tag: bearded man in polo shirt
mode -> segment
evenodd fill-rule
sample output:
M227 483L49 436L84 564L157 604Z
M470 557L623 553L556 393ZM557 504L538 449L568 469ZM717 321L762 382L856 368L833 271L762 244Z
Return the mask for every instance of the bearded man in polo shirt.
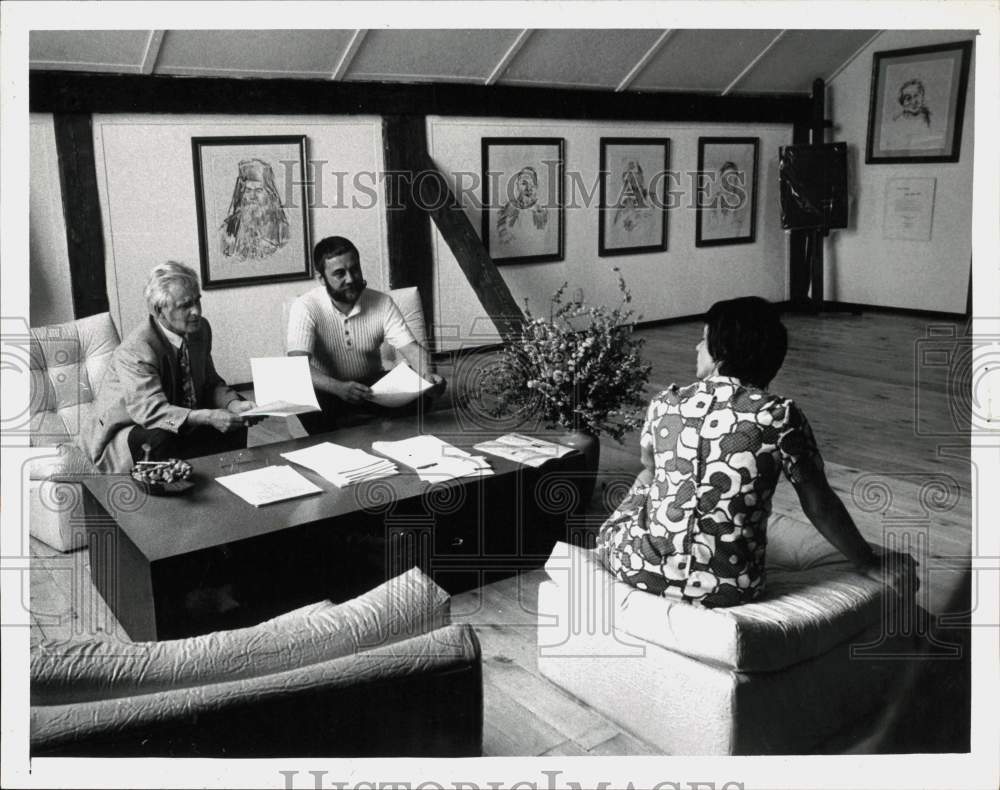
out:
M349 239L335 236L325 238L314 247L313 261L321 285L300 296L293 304L290 312L287 339L288 355L309 355L313 383L322 412L298 416L303 426L309 434L333 430L347 415L390 414L396 411L373 404L370 386L384 374L380 351L382 343L387 341L416 372L434 385L426 394L434 398L444 392L445 380L433 371L428 354L416 341L398 308L389 295L369 288L362 275L359 251Z

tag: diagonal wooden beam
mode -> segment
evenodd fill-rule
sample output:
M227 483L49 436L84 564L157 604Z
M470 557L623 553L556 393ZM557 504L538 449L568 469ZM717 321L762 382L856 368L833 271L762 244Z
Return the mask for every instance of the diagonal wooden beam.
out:
M153 30L149 33L142 62L140 66L140 73L146 75L152 74L161 48L165 32L164 30Z
M510 64L529 39L533 32L531 29L524 29L518 35L515 40L505 53L499 62L487 78L484 84L488 86L495 84L502 74L508 69Z
M368 31L367 29L356 29L332 74L330 80L337 81L343 79L361 47L364 41Z
M667 41L674 33L675 29L668 29L663 32L617 86L614 92L621 92L627 89L642 72L653 58L663 47Z
M750 62L731 82L722 92L720 96L726 96L734 90L768 53L784 36L787 31L782 29Z
M842 63L832 72L824 78L827 85L831 82L843 71L883 33L883 30L879 30L868 39L859 47Z
M430 217L445 240L484 309L496 326L502 338L509 342L517 336L524 323L524 315L451 189L446 179L427 152L415 153L412 171L417 202Z

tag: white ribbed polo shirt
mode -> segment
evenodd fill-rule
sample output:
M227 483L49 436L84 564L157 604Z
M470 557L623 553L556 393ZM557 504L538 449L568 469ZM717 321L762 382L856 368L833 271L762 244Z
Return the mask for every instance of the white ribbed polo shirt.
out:
M382 372L380 347L384 341L398 349L416 340L395 303L388 294L366 288L348 315L341 313L333 304L324 286L320 285L297 298L290 309L287 337L287 352L306 352L320 371L338 380L372 380Z

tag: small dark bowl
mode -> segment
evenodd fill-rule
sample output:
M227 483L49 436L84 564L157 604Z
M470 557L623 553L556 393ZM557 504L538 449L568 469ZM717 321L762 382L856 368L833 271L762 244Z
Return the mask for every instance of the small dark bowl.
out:
M143 472L153 468L144 463L135 465L131 472L132 479L148 494L154 496L168 496L182 494L191 489L195 485L190 476L192 472L191 465L181 460L183 467L171 481L151 480L147 479ZM157 464L165 467L177 463L176 459L167 459Z
M135 481L146 493L152 496L171 496L183 494L195 486L194 480L189 479L184 480L178 480L168 483L148 483L140 481Z

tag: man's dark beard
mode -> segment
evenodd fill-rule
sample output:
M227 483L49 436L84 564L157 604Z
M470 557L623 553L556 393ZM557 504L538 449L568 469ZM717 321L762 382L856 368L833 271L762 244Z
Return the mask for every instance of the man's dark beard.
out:
M328 294L333 300L340 303L353 305L358 299L363 291L367 286L367 281L362 279L360 282L338 289L334 289L329 283L324 280L325 287Z

